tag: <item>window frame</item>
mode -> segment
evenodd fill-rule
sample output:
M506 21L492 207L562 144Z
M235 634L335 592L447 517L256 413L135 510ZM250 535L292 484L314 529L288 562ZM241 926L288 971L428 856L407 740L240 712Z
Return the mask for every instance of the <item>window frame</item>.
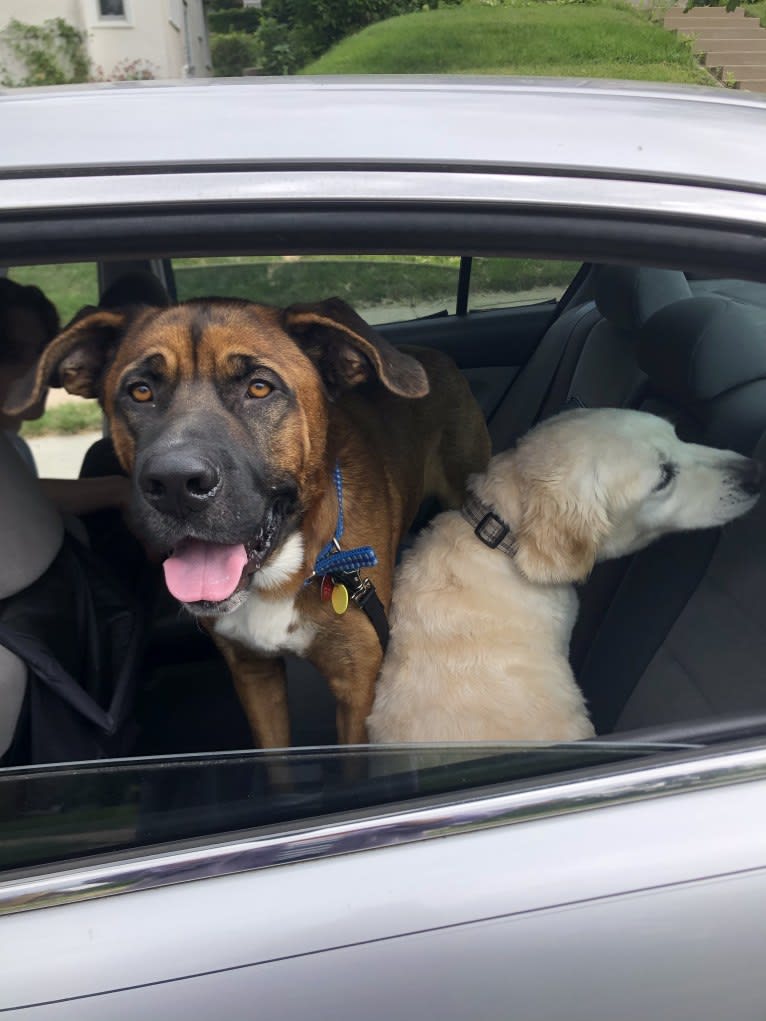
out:
M93 8L93 21L94 27L103 28L134 28L134 22L132 4L132 0L121 0L123 10L123 14L106 14L102 13L102 0L92 0Z
M461 202L447 206L415 200L377 206L362 202L329 200L307 203L286 198L266 202L227 198L152 207L148 189L145 203L129 207L17 209L0 222L0 245L5 261L29 264L44 251L42 262L87 256L87 260L152 251L154 255L211 253L232 254L243 250L270 253L276 235L285 241L279 247L301 253L392 251L443 254L470 247L471 255L534 255L674 267L683 266L692 271L766 280L762 255L766 221L747 214L723 220L713 200L691 214L679 212L672 204L638 217L632 204L620 214L595 206L562 210L542 201L534 207L508 203ZM630 787L638 800L656 796L658 777L667 793L694 788L695 784L721 785L766 776L766 736L761 732L749 750L743 751L735 733L724 747L693 751L668 765L669 774L649 772L651 783L635 782L637 769L631 766L605 771L603 782L622 799ZM43 883L40 904L53 904L52 896L83 897L83 874L67 867L60 872L67 891L62 893L61 879ZM364 819L359 832L378 833L381 818L393 820L391 832L399 833L400 820L393 811ZM514 794L526 805L533 789L540 798L553 797L553 787L544 781ZM475 821L471 805L507 795L477 791L460 803ZM13 890L15 910L26 903L32 889L24 878ZM463 832L447 818L455 799L447 799L438 832ZM188 873L174 857L161 885ZM126 866L131 874L145 876L146 853ZM505 825L509 817L503 811L492 824L484 818L479 825ZM227 868L236 860L239 844L234 842ZM110 870L103 889L109 891L116 875ZM86 175L78 187L86 195L90 182ZM435 804L428 801L423 810L430 818ZM593 789L570 787L573 796ZM215 858L218 844L204 843ZM587 800L578 803L584 808L596 806Z

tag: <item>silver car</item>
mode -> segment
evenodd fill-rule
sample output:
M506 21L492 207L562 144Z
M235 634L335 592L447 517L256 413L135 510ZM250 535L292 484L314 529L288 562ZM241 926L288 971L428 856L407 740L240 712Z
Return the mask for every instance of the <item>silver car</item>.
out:
M61 540L38 543L30 484L0 456L0 550L8 577L0 593L0 1009L13 1019L281 1018L569 1021L762 1019L766 1014L763 953L766 931L766 506L721 531L676 536L622 561L600 565L583 587L570 658L600 736L582 743L339 748L325 685L302 664L289 665L296 748L254 751L222 665L204 638L166 606L153 607L132 688L120 688L119 663L94 663L83 638L96 743L65 742L56 699L76 714L87 703L45 686L44 666L3 642L2 622L59 557ZM40 285L67 318L137 272L153 276L174 298L235 294L275 304L341 294L394 342L438 346L457 359L485 412L496 449L507 446L534 422L568 405L639 407L673 418L681 435L749 455L766 447L766 99L730 91L551 79L293 79L23 90L0 95L0 264L11 279ZM61 622L76 609L64 589L49 622L51 641L72 641ZM90 521L93 554L111 552L108 524Z

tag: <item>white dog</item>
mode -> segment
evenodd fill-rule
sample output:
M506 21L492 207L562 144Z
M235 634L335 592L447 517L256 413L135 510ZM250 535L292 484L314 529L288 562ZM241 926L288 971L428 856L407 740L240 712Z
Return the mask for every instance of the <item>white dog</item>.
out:
M735 453L681 442L668 422L644 412L606 409L566 411L536 427L513 449L493 457L486 473L470 479L471 495L462 510L439 514L404 558L396 576L391 617L391 639L368 724L372 742L571 740L593 737L594 731L567 658L578 602L572 583L586 578L596 562L634 552L666 533L721 525L745 513L756 503L763 479L762 465Z

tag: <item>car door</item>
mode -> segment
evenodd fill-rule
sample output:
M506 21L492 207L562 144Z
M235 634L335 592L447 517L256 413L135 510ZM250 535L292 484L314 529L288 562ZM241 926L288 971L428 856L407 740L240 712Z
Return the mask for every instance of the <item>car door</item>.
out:
M8 872L0 886L4 972L0 1002L11 1018L87 1019L177 1016L200 1018L410 1017L563 1019L763 1017L762 950L766 926L760 906L766 889L766 827L759 822L766 762L763 745L731 745L718 748L607 746L594 742L577 748L459 751L436 767L426 751L387 752L371 772L367 797L378 779L398 801L225 833L226 818L205 817L204 806L227 804L221 785L204 797L194 779L217 771L212 761L154 763L158 773L186 775L187 803L197 800L197 813L170 812L172 826L210 831L196 839L143 846L140 833L129 850ZM15 853L50 859L44 844L25 844L16 831ZM119 786L108 767L89 777L91 788ZM113 814L111 836L90 821L89 841L119 840ZM305 752L292 764L311 788L312 764ZM18 776L14 789L34 802L34 778ZM466 789L504 773L516 779ZM241 756L224 767L232 776L245 765ZM82 793L82 769L69 790ZM59 768L57 795L67 801ZM71 829L69 849L82 851Z

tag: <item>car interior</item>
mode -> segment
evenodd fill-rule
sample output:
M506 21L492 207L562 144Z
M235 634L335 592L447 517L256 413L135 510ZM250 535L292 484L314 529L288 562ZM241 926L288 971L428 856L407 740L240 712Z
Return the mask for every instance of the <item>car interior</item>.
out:
M744 280L707 277L674 269L599 263L552 263L540 273L545 286L525 285L506 295L490 287L483 303L472 304L470 284L492 260L494 281L506 260L455 258L451 304L431 292L425 302L396 294L381 302L354 302L351 260L328 266L321 286L343 295L393 343L438 346L456 358L485 414L495 452L508 448L534 424L569 407L642 409L670 419L683 439L766 459L766 285ZM181 614L162 585L158 565L145 562L116 512L101 512L76 523L63 518L46 500L16 455L0 443L0 554L7 569L0 580L0 762L6 768L53 762L249 749L250 735L224 663L194 620ZM632 556L599 565L579 588L580 610L569 655L589 706L599 743L712 742L759 731L766 725L764 582L766 578L766 501L725 528L671 536ZM172 300L208 293L238 294L273 303L256 292L238 259L222 260L216 277L201 260L161 258L103 261L92 266L95 301L153 303L164 288ZM336 742L333 701L320 676L305 661L289 660L288 681L294 744L304 746L331 745ZM8 645L1 627L44 619L47 648ZM81 474L100 474L108 437L86 453ZM35 265L5 267L9 278L35 282ZM295 288L300 287L300 256L273 257L273 266L295 268ZM431 511L424 507L416 527L425 525ZM320 298L304 291L290 300Z

